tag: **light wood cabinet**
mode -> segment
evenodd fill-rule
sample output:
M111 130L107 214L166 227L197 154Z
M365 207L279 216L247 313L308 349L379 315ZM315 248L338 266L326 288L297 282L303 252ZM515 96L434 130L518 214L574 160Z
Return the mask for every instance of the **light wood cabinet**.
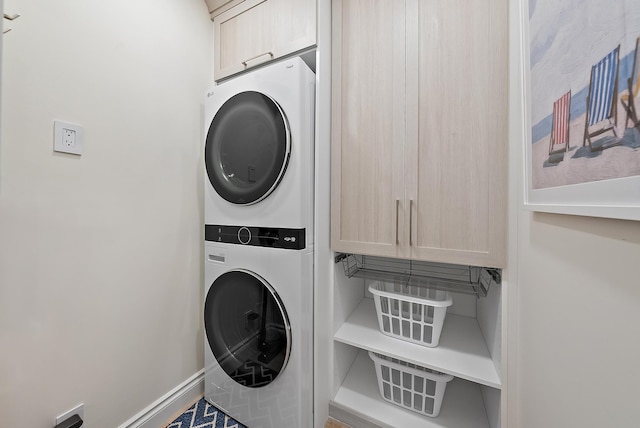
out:
M334 0L332 15L332 249L335 251L504 268L506 242L507 116L507 1L431 0Z
M316 43L316 0L245 0L235 6L214 17L214 79L218 80L252 67L312 46Z
M399 231L404 229L404 219L400 214L400 203L404 204L405 171L403 166L405 133L405 51L403 42L405 31L405 2L394 0L378 0L374 2L343 1L333 2L332 37L333 50L332 67L332 244L334 250L393 256L402 256L403 247L399 246Z

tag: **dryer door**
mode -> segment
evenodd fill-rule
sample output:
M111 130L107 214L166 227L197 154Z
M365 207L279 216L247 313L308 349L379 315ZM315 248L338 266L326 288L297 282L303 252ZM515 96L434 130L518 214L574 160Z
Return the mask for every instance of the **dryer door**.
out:
M232 270L218 277L210 287L205 301L204 316L205 331L209 345L219 365L235 381L248 387L256 388L270 384L286 366L291 352L291 329L285 309L275 290L263 279L254 273L244 270Z
M208 177L215 191L224 199L235 204L253 204L265 198L276 188L286 169L291 151L290 132L286 118L280 106L271 98L259 92L247 91L235 95L225 102L216 113L208 130L205 146L205 161Z

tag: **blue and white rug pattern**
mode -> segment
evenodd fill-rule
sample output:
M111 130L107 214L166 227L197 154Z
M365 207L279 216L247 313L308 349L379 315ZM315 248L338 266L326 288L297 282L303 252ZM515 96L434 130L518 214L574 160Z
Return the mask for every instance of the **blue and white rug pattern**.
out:
M248 428L236 421L214 406L210 404L203 398L202 398L165 428Z

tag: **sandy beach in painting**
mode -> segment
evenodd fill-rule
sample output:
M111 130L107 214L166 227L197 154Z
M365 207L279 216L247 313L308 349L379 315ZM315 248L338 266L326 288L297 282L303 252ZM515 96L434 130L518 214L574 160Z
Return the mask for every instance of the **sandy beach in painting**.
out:
M570 142L568 151L560 154L549 155L550 134L542 138L532 144L531 160L532 164L532 187L536 189L575 184L587 182L640 175L640 130L634 128L630 120L627 128L625 123L626 112L619 103L617 124L621 139L616 139L611 131L592 138L593 152L589 147L588 143L583 147L585 113L570 122ZM636 99L636 106L640 107L640 100ZM589 129L597 129L597 126Z

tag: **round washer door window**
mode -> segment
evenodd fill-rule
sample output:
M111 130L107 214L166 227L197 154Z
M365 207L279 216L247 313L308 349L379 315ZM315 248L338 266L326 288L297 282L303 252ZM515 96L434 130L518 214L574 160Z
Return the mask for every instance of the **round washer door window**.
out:
M209 345L219 365L233 380L245 386L255 388L266 386L274 380L287 365L291 349L291 329L285 309L275 290L264 280L254 273L243 270L234 270L225 273L217 278L210 287L205 300L204 317L205 331Z
M290 154L290 134L287 121L281 108L273 99L259 92L247 91L233 96L223 104L214 117L208 131L205 146L205 163L209 180L217 193L226 200L235 204L250 204L258 202L268 196L278 185L286 169Z

